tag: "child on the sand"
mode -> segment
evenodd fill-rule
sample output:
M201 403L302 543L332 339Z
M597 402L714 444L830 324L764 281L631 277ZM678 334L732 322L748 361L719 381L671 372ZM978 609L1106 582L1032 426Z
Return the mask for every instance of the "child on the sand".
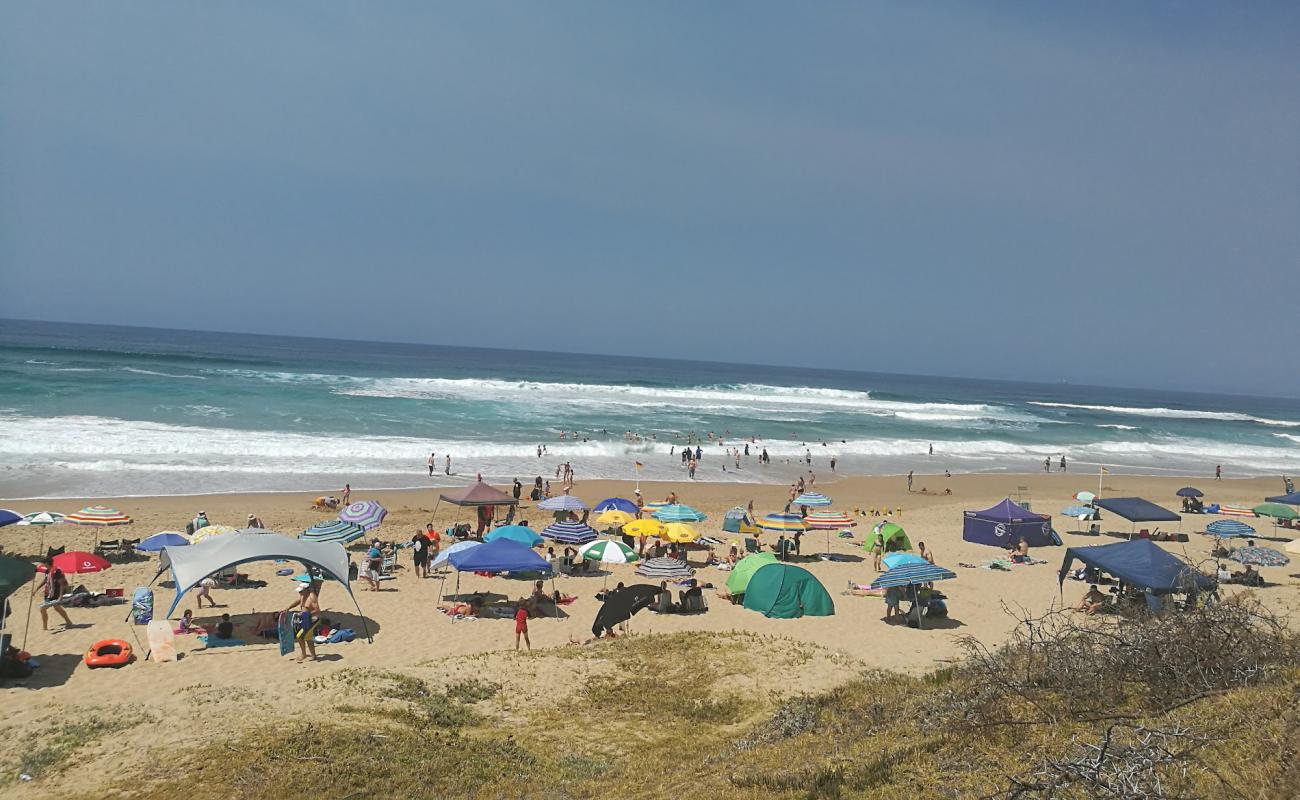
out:
M516 651L519 650L520 639L521 635L530 652L531 650L531 644L528 633L528 623L529 613L526 603L528 598L521 598L515 614L515 637Z

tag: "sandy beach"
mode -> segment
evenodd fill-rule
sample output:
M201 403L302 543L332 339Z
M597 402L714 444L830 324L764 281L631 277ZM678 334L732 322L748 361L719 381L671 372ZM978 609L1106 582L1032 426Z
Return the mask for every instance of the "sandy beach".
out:
M375 640L320 647L321 661L303 664L278 656L274 644L250 641L247 646L206 651L193 636L177 636L181 661L164 664L140 661L120 670L88 670L80 656L94 641L112 638L143 641L143 631L126 622L129 605L69 610L76 627L46 633L34 608L28 626L26 593L14 595L13 638L45 664L31 679L4 686L9 732L28 730L50 714L71 708L128 708L169 718L169 725L140 727L117 739L101 757L113 759L130 747L159 753L201 738L212 709L231 709L235 727L267 716L301 714L302 681L354 668L403 670L439 662L447 676L491 665L518 694L559 692L563 679L515 667L511 619L451 620L434 609L451 598L456 577L417 579L406 550L396 577L372 593L359 580L352 585ZM689 616L640 613L630 624L636 637L681 631L740 632L811 646L818 655L796 674L788 689L821 690L871 667L921 674L957 656L959 638L969 636L994 646L1008 634L1017 608L1036 614L1061 600L1056 577L1064 547L1036 548L1033 555L1047 562L1000 571L979 568L1001 551L961 541L962 510L987 508L1008 495L1029 501L1036 510L1053 513L1070 504L1073 492L1098 488L1096 474L915 477L913 493L898 477L853 477L817 483L839 509L852 512L891 509L890 519L904 526L914 543L923 541L958 577L941 587L949 597L950 618L925 631L884 622L881 599L844 594L849 581L869 582L876 573L860 544L878 517L861 516L852 541L811 531L803 541L804 556L828 549L850 560L804 562L829 590L837 607L833 617L771 620L709 594L709 613ZM314 493L99 499L133 517L134 525L104 530L105 538L146 536L161 530L179 530L200 509L216 524L240 525L253 512L271 529L292 535L333 515L310 508ZM646 499L659 501L670 491L710 516L697 529L730 542L741 537L719 531L724 511L752 500L758 514L781 509L786 488L681 482L641 484ZM626 565L592 577L558 577L557 589L578 598L560 617L532 621L533 649L565 648L572 638L587 638L599 601L592 596L608 582L641 582ZM1276 490L1276 480L1214 480L1106 476L1102 489L1107 496L1141 495L1176 510L1175 490L1191 482L1217 501L1247 505ZM289 579L274 576L274 564L250 564L245 571L264 588L214 589L218 608L199 610L190 596L177 609L194 608L197 622L212 625L222 611L244 626L258 613L287 607L296 597ZM390 510L377 535L386 540L404 540L429 521L441 528L472 519L472 511L438 503L437 491L353 493L353 499L376 499ZM91 550L95 530L58 524L48 528L6 527L5 553L34 554L46 546ZM127 596L152 580L158 563L156 556L69 579L93 590L123 588ZM1257 591L1268 604L1287 614L1300 608L1300 584L1290 567L1262 571L1270 586ZM1197 533L1217 517L1185 515L1181 527L1191 541L1162 545L1197 562L1208 557L1209 539ZM528 583L469 575L461 576L461 592L484 591L503 603L528 593ZM336 583L323 591L324 614L360 631L353 606ZM573 493L588 502L633 494L630 482L579 482ZM1117 539L1070 533L1077 527L1058 515L1053 520L1067 546L1105 543ZM539 529L548 515L526 505L519 514ZM702 567L696 577L721 586L727 573ZM46 509L51 502L4 503L22 513ZM1073 604L1085 587L1067 580L1063 599ZM174 593L156 585L158 609L166 609ZM58 501L51 510L72 511L91 501ZM1111 517L1106 528L1128 532L1129 524ZM195 704L193 687L202 687L203 704ZM11 751L24 738L6 735ZM1259 525L1263 539L1274 532Z

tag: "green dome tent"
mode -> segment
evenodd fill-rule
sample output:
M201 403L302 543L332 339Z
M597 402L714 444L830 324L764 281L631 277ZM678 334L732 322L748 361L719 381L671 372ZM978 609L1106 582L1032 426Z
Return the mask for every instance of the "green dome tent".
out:
M901 526L891 522L883 522L876 526L864 542L863 548L869 551L875 544L877 537L882 537L884 545L883 552L911 551L912 547L910 540Z
M787 619L805 616L828 616L834 614L834 605L829 593L811 573L801 567L780 563L762 565L751 577L744 596L744 608L758 611L769 617Z
M753 575L757 570L766 565L777 563L777 559L774 553L756 553L748 556L738 561L726 581L727 591L733 596L745 593Z

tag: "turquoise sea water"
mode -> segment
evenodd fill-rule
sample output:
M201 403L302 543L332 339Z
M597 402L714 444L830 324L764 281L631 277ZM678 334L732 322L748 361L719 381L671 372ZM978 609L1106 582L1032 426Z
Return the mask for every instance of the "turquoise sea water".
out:
M1101 463L1116 472L1210 475L1219 463L1228 475L1291 474L1300 466L1300 400L1276 399L663 360L6 321L0 323L0 496L83 496L338 488L347 480L355 487L413 487L466 482L479 472L491 480L553 476L558 462L571 461L579 478L631 478L639 460L642 479L678 479L684 475L676 451L691 432L705 439L699 479L786 483L807 451L821 475L834 455L841 473L1039 471L1046 457L1066 456L1072 471L1094 473ZM752 454L766 447L775 463L764 469L752 458L722 471L724 451L753 437ZM437 452L438 475L431 479L425 466L429 452ZM451 478L442 474L447 453L453 457ZM725 439L723 446L706 440L709 431Z

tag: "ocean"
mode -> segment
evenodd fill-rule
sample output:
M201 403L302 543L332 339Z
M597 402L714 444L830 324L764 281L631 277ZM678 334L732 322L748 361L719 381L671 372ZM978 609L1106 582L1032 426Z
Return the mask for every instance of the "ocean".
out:
M554 478L558 464L570 461L578 478L684 479L679 450L690 434L704 440L698 480L788 483L808 453L819 476L830 474L829 461L843 474L1042 471L1043 459L1066 457L1070 471L1095 475L1102 464L1115 473L1210 475L1221 464L1227 477L1300 472L1300 404L1298 400L635 358L0 320L0 496L12 498L179 494L355 488L407 488L462 484L481 474L488 480ZM738 470L724 452L753 440ZM429 477L425 460L437 453L437 474ZM445 455L452 455L452 475L443 475ZM773 464L756 463L765 448Z

